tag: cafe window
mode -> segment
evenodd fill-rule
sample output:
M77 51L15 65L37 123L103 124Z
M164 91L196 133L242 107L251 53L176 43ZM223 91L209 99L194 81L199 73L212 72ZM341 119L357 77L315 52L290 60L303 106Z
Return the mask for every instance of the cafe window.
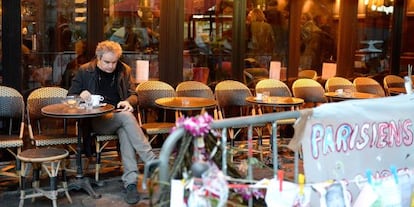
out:
M232 40L234 21L233 15L234 9L234 0L229 0L215 1L207 0L201 1L190 0L185 2L185 19L184 32L185 36L184 55L184 80L188 80L201 77L194 68L207 68L209 72L208 82L224 80L232 78ZM282 66L286 66L287 62L288 34L288 13L289 9L287 0L274 0L270 1L260 0L246 0L246 22L235 26L240 27L246 27L246 33L241 35L244 40L243 47L246 48L244 67L258 67L269 68L270 61L279 61Z
M391 46L391 28L393 16L393 0L374 1L372 0L359 0L358 9L358 24L357 33L358 35L356 43L357 43L355 54L356 72L369 75L379 74L384 72L389 73L390 67L389 69Z
M258 67L269 68L270 64L270 61L277 61L281 63L281 66L286 66L287 62L288 35L289 15L289 1L285 0L273 0L269 1L261 0L253 0L247 1L246 10L246 61L247 59L245 67Z
M147 76L143 78L158 79L159 75L158 58L159 38L160 0L106 0L104 3L104 38L110 40L120 43L123 49L123 61L133 68L137 81L140 81L137 76L140 76L141 81L143 80L141 76Z
M183 70L184 80L197 80L205 83L212 81L230 78L231 70L230 64L231 58L231 37L233 6L233 2L228 0L222 1L203 0L194 1L185 1L185 10L184 35Z
M300 59L299 70L311 69L317 71L318 75L322 75L322 66L324 62L335 62L336 58L337 38L337 34L338 18L334 19L334 10L335 2L331 1L312 1L308 0L304 2L302 10L300 22Z
M22 46L22 59L23 89L29 89L41 86L56 85L61 85L64 73L69 62L73 60L79 55L75 53L76 46L82 44L86 39L86 34L87 0L59 0L55 1L45 0L23 0L21 3L21 14L22 20L21 24Z

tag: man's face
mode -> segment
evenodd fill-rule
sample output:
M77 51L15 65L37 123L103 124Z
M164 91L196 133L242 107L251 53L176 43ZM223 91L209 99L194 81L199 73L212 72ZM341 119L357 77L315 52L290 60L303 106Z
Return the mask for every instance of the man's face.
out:
M104 54L103 55L100 59L98 58L97 66L103 71L107 73L111 73L115 71L118 60L118 58L114 53L110 52Z

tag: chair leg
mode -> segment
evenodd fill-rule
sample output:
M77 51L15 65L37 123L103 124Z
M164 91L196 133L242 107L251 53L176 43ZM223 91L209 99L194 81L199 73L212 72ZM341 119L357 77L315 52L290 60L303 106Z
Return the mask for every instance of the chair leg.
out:
M41 168L40 170L41 166L37 163L32 163L33 169L33 178L32 187L37 193L36 189L38 189L40 185L39 186L40 180L40 174ZM35 197L33 197L32 200L33 203L35 201Z
M23 207L25 198L26 198L26 179L28 168L28 163L25 163L21 162L22 166L22 168L20 176L20 198L19 207Z
M72 200L70 195L68 191L67 176L66 171L63 167L62 172L62 176L63 180L62 185L64 189L65 194L70 204L71 202L72 204Z
M96 155L95 172L95 181L99 182L99 176L101 165L101 155L100 142L98 141L96 141Z

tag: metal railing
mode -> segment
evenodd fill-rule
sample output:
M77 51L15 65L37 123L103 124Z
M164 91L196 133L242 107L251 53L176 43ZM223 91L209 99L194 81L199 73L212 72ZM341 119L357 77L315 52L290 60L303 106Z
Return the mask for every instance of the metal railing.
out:
M227 133L228 129L235 127L245 127L248 129L247 134L249 143L253 138L253 133L254 127L269 124L271 125L271 130L270 137L272 145L272 149L278 149L277 142L277 129L278 123L282 123L285 120L295 120L300 117L300 111L287 111L285 112L269 113L261 115L230 118L219 120L214 120L211 125L211 129L216 129L221 132L222 168L223 173L227 176L227 141L228 137ZM170 183L170 179L169 172L170 172L169 165L170 156L176 148L177 143L185 136L185 131L183 128L179 128L169 135L166 139L161 149L159 159L150 162L145 165L143 187L145 189L146 180L150 167L156 164L159 168L159 183ZM294 179L296 183L299 171L298 166L298 158L299 160L298 152L295 152L294 165ZM277 176L278 164L278 153L272 153L274 176L275 178ZM253 180L253 167L249 164L246 180ZM277 150L273 150L273 152L277 152Z

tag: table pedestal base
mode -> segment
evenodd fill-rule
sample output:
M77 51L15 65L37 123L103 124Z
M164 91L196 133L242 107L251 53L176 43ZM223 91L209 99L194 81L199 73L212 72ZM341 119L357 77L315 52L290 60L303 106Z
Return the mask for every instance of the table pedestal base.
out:
M89 179L89 178L84 177L82 178L76 178L73 180L71 180L69 185L68 186L68 190L78 190L82 189L86 191L92 198L97 199L101 198L101 194L97 194L92 187L90 182Z

